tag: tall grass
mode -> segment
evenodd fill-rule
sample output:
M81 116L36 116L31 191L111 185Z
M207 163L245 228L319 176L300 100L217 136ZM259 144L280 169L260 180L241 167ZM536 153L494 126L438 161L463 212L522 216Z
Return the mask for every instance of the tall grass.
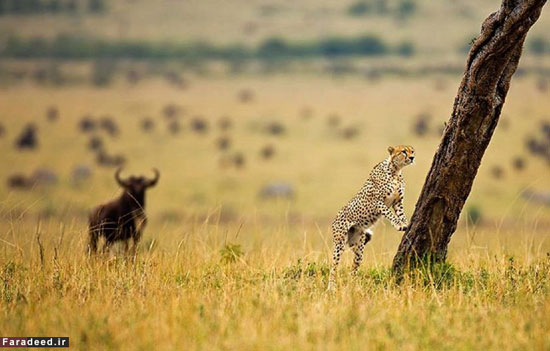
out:
M452 260L453 264L424 267L409 273L399 285L385 264L379 265L367 261L357 276L351 276L348 267L340 270L338 291L325 292L329 267L325 254L320 255L314 250L267 244L252 248L247 244L244 254L236 259L227 260L223 244L216 233L224 231L217 224L189 234L191 239L175 247L156 249L144 244L137 258L126 257L120 253L88 258L84 254L84 232L64 242L57 233L43 233L55 239L44 241L42 250L31 233L26 237L28 246L21 251L4 243L0 255L0 329L4 335L17 336L62 335L71 337L71 347L81 350L170 349L198 350L203 349L382 349L438 350L445 349L544 349L550 347L550 337L547 332L550 325L550 256L541 255L528 264L523 258L497 254L485 258L473 253ZM75 232L78 228L67 228L67 232ZM282 232L282 236L291 236L291 232ZM167 231L162 235L178 235ZM45 261L41 265L41 249Z

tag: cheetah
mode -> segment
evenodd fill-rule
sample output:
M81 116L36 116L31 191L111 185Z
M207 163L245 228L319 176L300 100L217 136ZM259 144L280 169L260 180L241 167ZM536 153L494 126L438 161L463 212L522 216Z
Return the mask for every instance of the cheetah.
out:
M364 248L374 234L370 228L383 216L387 218L393 227L399 231L405 231L408 227L403 205L404 187L405 183L401 171L403 167L414 163L415 153L414 148L410 146L399 145L394 147L388 147L389 157L375 166L366 182L356 195L339 211L332 225L334 245L332 268L330 272L328 289L331 290L335 284L336 271L346 244L354 251L354 260L352 272L356 272L362 261ZM395 213L391 211L392 207Z

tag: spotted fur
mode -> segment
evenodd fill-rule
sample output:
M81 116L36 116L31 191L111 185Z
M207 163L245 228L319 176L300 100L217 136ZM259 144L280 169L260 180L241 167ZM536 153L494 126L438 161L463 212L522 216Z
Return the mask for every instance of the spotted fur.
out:
M332 225L334 245L333 260L329 281L329 290L335 285L336 270L346 245L352 248L354 255L353 272L356 272L362 261L364 248L373 235L371 228L382 216L387 218L393 227L399 231L405 231L407 227L407 221L404 213L403 204L404 188L405 184L401 172L402 168L414 162L414 147L401 145L388 148L389 157L375 166L366 182L356 195L339 211Z

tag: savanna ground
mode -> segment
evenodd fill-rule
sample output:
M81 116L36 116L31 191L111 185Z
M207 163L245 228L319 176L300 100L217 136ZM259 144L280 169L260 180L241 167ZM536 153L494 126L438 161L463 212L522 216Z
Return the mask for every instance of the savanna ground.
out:
M345 254L336 293L326 292L332 242L329 227L334 214L360 188L374 165L386 157L388 145L411 144L417 149L416 165L405 169L406 188L405 209L409 219L439 140L439 131L448 117L461 76L450 74L366 76L362 74L329 75L316 68L323 62L303 62L285 72L263 73L252 69L236 75L224 73L213 63L214 74L185 72L187 88L177 88L155 75L132 85L119 74L108 86L98 88L79 80L91 70L86 62L63 62L63 67L76 79L65 85L38 84L27 79L15 83L0 81L0 121L7 131L0 139L0 328L1 336L70 336L71 347L78 350L321 349L439 350L486 349L511 350L550 349L550 228L550 208L520 195L527 189L539 194L550 189L548 163L530 155L525 145L528 136L539 135L540 123L549 118L550 94L539 86L549 59L527 55L520 66L530 71L513 79L501 122L488 149L450 247L447 265L417 269L397 285L389 269L401 236L384 220L377 224L358 277L350 277L351 253ZM203 1L164 1L162 6L138 0L114 2L107 15L92 17L7 16L0 19L0 33L53 36L65 32L104 37L155 40L200 39L223 43L240 41L245 30L251 43L276 35L306 39L331 35L381 34L391 43L410 38L419 52L413 57L357 60L370 67L463 64L466 55L456 49L476 33L484 16L498 6L498 1L420 2L418 13L403 24L390 18L347 18L346 6L328 2L256 2L249 6ZM108 256L86 257L87 212L95 205L115 197L120 192L113 178L114 168L99 167L87 146L90 138L77 129L83 115L112 116L122 131L114 139L100 132L109 153L122 153L128 161L123 174L149 174L151 166L161 170L160 183L147 193L148 224L135 261L115 248ZM8 189L6 179L14 173L47 168L59 176L58 184L23 190ZM37 124L39 147L36 151L17 151L12 143L28 121ZM263 199L258 195L264 184L289 183L296 191L295 199ZM162 109L171 104L180 105L182 131L171 135ZM76 185L71 178L74 166L90 166L93 177ZM412 129L420 114L431 116L428 134L419 138ZM246 161L242 168L220 166L222 157L242 152ZM44 63L2 59L1 68L29 69ZM209 123L207 133L193 132L191 121L199 116ZM44 114L50 105L59 109L59 121L50 124ZM143 117L153 118L156 128L149 134L139 129ZM219 137L231 138L230 150L222 152L215 146ZM285 133L276 136L266 132L271 122L284 126ZM260 149L271 144L276 152L270 160L261 159ZM543 15L533 34L545 36L548 25ZM232 128L222 132L218 124L223 115L232 119ZM512 163L517 156L525 159L526 169L515 170ZM244 103L238 96L244 90L252 92L252 100ZM345 129L359 131L352 139L341 137ZM442 33L433 33L435 24L441 25ZM328 122L337 114L339 126ZM501 169L501 178L495 178L495 169Z
M374 83L363 80L279 76L268 81L253 78L195 79L187 90L175 90L158 81L131 88L122 82L101 90L84 87L48 88L25 85L3 91L4 123L15 132L28 119L38 123L40 148L35 152L17 152L12 149L11 131L2 140L2 179L15 170L27 172L44 166L60 173L60 184L19 192L2 187L1 324L2 335L68 335L77 349L251 349L322 348L438 349L489 348L502 349L547 348L550 305L548 208L527 202L519 196L525 188L544 189L548 184L547 164L527 156L527 168L519 173L511 168L511 156L524 155L524 136L533 132L549 104L529 77L515 80L504 112L507 128L499 128L478 176L467 208L477 207L483 218L474 226L463 218L451 244L449 266L420 272L396 286L388 269L401 235L384 222L378 224L358 278L349 277L350 253L346 257L337 293L325 293L331 242L329 224L332 216L362 183L373 165L385 157L388 144L407 143L417 147L417 165L404 170L407 181L406 210L410 216L439 137L436 132L422 139L413 135L411 127L418 112L432 113L434 128L444 121L458 79L445 78L445 89L435 89L433 79L383 79ZM87 138L77 130L77 121L85 113L114 115L121 128L121 136L108 141L109 149L122 152L130 159L126 172L146 173L152 165L163 171L160 183L148 193L147 205L150 221L135 264L116 251L107 257L87 260L85 253L87 209L118 194L110 169L94 168L94 177L79 187L72 185L70 171L75 164L94 164L91 152L86 149ZM216 123L221 115L231 116L234 123L228 134L233 142L232 149L244 151L247 162L244 169L220 168L215 141L221 134ZM262 200L256 195L263 184L282 180L296 186L296 200ZM182 133L175 136L167 132L160 110L175 100L186 108ZM347 141L328 126L327 115L338 112L344 125L358 126L360 135ZM211 124L205 136L192 132L188 120L199 111ZM268 121L278 121L287 127L283 136L269 136L262 130ZM158 128L149 135L139 129L140 116L153 116ZM59 108L60 120L53 124L45 122L44 110L53 103ZM268 142L274 145L277 152L272 160L261 160L258 150ZM242 88L253 89L256 98L250 103L241 103L235 94ZM494 180L489 169L500 164L506 172L502 179ZM305 119L303 109L311 109L311 117ZM43 264L37 236L43 246Z

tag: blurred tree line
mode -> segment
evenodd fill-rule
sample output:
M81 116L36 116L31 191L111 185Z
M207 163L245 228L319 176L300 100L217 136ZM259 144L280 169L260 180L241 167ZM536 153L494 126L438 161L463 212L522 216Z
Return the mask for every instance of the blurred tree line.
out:
M351 16L358 17L370 15L383 16L393 16L402 19L406 19L411 16L414 15L417 9L417 5L415 1L411 0L401 0L397 1L383 0L359 0L349 5L347 12Z
M0 15L19 14L23 15L28 14L44 14L67 13L77 13L81 12L98 13L102 13L106 11L106 5L105 0L0 0Z
M234 64L251 59L269 60L304 59L324 57L333 58L341 57L398 55L408 57L415 53L414 45L409 42L391 45L375 35L368 35L356 37L334 37L308 41L290 41L279 38L267 38L256 47L250 47L238 44L232 45L216 45L204 42L184 43L163 43L132 41L108 41L92 38L61 35L54 39L38 38L25 38L12 36L0 43L0 57L19 58L48 58L73 59L118 58L145 59L180 59L189 61L214 60L220 60L229 61Z

